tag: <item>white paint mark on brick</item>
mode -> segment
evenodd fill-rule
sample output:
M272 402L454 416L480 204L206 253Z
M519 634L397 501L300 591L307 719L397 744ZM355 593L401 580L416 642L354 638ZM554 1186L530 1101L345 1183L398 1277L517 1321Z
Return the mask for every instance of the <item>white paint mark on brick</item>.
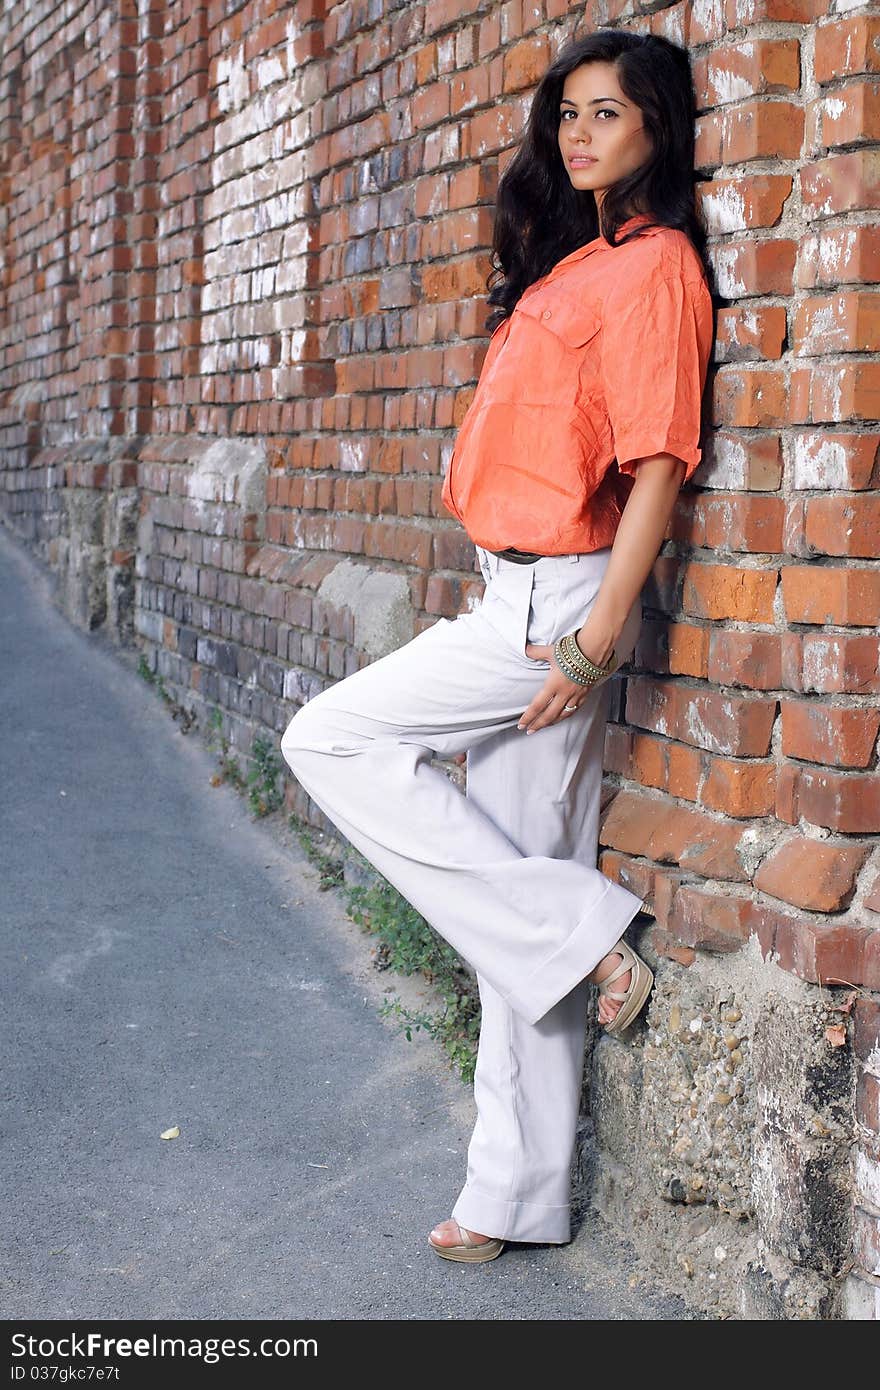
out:
M798 435L795 439L793 449L793 485L795 489L819 488L830 489L848 487L848 474L845 447L838 441L813 435Z
M845 263L854 248L856 237L856 229L847 229L841 233L837 233L833 236L821 238L819 242L819 262L823 278L827 280L833 280L838 278L841 265Z
M283 79L286 75L283 66L276 55L272 55L259 62L257 66L257 84L260 89L264 89L270 85Z
M711 69L711 80L713 88L718 95L718 104L732 102L753 95L753 86L750 80L739 75L722 68Z
M746 283L735 274L736 269L740 260L740 254L736 248L715 247L709 252L715 272L719 295L723 298L734 299L746 293Z
M803 650L802 678L805 691L828 692L836 689L836 673L840 658L839 644L834 637L826 639L818 639L806 644Z
M369 458L369 441L365 439L353 440L344 435L340 442L340 453L339 466L342 471L364 472L368 466Z
M728 435L718 434L713 437L710 454L701 465L701 485L721 490L738 490L747 487L748 469L748 455L743 442Z
M746 224L744 195L738 184L723 184L715 193L708 193L704 196L703 203L707 226L710 232L717 234L745 229Z
M244 58L244 48L240 45L238 49L224 55L218 60L216 93L219 107L223 111L231 110L241 106L247 101L249 94L249 80Z

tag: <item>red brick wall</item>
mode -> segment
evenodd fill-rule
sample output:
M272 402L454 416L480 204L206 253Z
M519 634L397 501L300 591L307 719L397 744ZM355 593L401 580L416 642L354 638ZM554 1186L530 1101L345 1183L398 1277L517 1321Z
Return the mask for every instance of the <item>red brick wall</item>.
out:
M697 87L699 188L720 295L711 425L700 470L681 495L645 596L645 631L629 675L620 679L608 739L602 869L654 898L656 948L686 963L699 951L734 951L752 934L796 975L880 990L880 709L880 475L877 458L880 231L880 17L807 0L720 0L713 4L567 4L560 0L394 2L92 0L81 5L29 0L0 16L0 498L4 520L66 575L75 616L135 637L181 699L218 706L240 746L264 726L283 730L292 702L369 660L354 644L351 614L316 597L319 580L346 556L406 577L417 631L479 596L471 544L440 504L441 478L482 362L493 199L540 74L563 41L584 25L650 29L689 46ZM861 1113L867 1152L878 1158L876 1004L864 993L855 1006L866 1066ZM864 1214L880 1247L875 1209Z

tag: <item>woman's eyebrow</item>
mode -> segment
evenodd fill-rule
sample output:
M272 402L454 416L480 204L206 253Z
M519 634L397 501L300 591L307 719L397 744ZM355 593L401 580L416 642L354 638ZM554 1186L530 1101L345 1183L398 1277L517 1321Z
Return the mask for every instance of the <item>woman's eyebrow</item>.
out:
M608 97L598 97L585 104L592 105L601 102L606 102L610 101L625 107L627 105L615 98ZM576 104L572 99L562 97L560 101L576 107Z

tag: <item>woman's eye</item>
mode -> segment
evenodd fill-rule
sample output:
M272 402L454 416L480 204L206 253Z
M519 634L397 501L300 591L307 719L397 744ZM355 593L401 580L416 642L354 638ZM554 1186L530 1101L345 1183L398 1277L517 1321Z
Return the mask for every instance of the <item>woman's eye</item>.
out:
M611 108L601 108L593 114L595 115L606 114L610 115L616 118L618 113ZM567 108L561 112L561 117L563 120L567 115L576 116L577 113L572 109Z

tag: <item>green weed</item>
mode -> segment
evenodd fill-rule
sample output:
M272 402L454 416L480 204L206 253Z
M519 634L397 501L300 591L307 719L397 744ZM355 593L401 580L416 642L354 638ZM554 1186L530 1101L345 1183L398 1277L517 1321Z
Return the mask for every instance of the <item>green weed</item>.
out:
M247 778L248 798L251 809L257 817L263 817L280 808L283 803L283 793L278 787L278 778L281 771L281 764L274 750L274 745L267 739L261 736L255 736L252 745L251 754L254 765Z
M207 721L210 732L207 742L208 747L219 753L219 772L211 781L215 786L225 782L244 792L247 784L237 759L230 755L230 741L223 732L221 710L214 706L209 715Z
M140 676L153 686L167 707L172 716L180 725L182 733L186 734L196 722L195 714L176 701L167 689L161 675L152 671L143 652L141 652L138 661L137 671Z

